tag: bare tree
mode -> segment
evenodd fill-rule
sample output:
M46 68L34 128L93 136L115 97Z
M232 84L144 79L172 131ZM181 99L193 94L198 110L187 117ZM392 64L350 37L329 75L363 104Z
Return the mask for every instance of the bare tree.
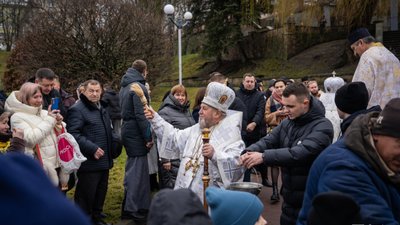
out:
M81 82L87 79L92 78L105 82L119 81L124 72L134 59L141 58L148 61L153 80L159 79L169 68L169 64L164 52L169 48L162 30L161 22L162 18L159 1L93 0L54 0L50 5L44 2L36 1L34 16L31 20L30 28L17 44L12 54L4 77L6 90L14 89L13 83L20 84L33 74L36 69L42 67L50 67L60 76L62 84L73 89Z
M1 43L6 47L6 51L10 51L12 47L15 42L19 37L23 30L23 27L27 19L31 9L30 5L30 1L26 0L2 0L0 3L0 22L2 30L2 36Z

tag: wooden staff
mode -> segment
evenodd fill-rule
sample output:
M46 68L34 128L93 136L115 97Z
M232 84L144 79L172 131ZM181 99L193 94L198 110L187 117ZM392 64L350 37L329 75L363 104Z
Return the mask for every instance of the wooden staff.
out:
M202 179L203 183L203 197L204 207L208 212L208 205L206 200L206 196L205 192L207 187L208 187L210 179L208 169L208 159L205 155L204 158L204 167ZM209 142L210 136L209 138L210 131L208 128L204 128L202 131L202 137L203 145L209 143Z

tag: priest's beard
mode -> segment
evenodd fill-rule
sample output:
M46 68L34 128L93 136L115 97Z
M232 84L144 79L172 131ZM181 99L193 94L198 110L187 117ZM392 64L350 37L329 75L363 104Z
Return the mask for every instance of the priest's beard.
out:
M203 118L199 118L199 124L201 129L208 128L212 127L210 126L212 125L208 122L210 121L207 121Z

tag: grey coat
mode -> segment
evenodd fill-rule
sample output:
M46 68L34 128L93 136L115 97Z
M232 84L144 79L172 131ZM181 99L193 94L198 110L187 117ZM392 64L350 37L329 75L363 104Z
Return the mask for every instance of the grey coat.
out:
M193 125L196 123L193 118L189 110L190 104L189 102L183 105L180 104L174 96L170 94L164 101L159 110L158 113L161 117L176 128L180 129L184 129Z

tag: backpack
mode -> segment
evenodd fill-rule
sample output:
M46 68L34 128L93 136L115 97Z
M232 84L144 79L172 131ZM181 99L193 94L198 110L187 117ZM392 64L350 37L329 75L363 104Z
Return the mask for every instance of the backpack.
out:
M55 128L54 130L57 136L57 153L61 168L65 173L69 174L78 170L82 162L86 161L87 159L88 158L84 157L80 150L79 146L74 137L70 134L66 132L65 131L63 126L60 134Z

